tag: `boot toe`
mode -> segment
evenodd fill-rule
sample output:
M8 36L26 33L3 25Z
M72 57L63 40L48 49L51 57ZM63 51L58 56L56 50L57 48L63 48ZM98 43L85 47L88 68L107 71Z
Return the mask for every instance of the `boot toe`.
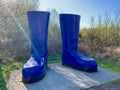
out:
M97 63L95 59L87 57L83 55L80 55L78 59L77 60L77 61L79 65L78 67L83 69L84 71L91 72L96 72L97 70Z
M72 67L83 71L90 72L96 72L97 70L97 63L95 59L87 57L83 55L78 52L72 52L74 53L64 55L62 58L62 63L63 65L72 66Z
M33 59L29 59L31 60L28 60L26 64L25 64L22 69L22 73L23 77L22 75L22 81L26 83L30 83L40 80L45 74L46 70L44 65L42 65L42 66L37 63L38 62Z

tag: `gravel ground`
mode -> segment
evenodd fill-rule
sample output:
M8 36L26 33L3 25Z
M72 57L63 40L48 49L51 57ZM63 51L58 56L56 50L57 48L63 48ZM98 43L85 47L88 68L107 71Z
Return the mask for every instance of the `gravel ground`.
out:
M90 73L81 71L65 66L63 66L59 63L55 63L53 64L49 64L49 70L48 70L46 75L45 78L40 81L30 84L25 84L21 82L21 70L15 70L10 73L8 83L7 81L7 86L8 90L83 90L81 89L88 90L118 90L120 87L119 85L113 86L102 85L100 84L103 84L114 80L120 78L120 74L115 73L106 69L100 68L99 67L98 72ZM112 89L113 88L115 89Z

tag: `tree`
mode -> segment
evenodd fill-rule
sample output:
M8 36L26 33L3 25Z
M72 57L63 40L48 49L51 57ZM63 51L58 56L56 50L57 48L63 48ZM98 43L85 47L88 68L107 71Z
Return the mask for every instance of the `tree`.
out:
M20 56L21 57L27 57L29 54L29 46L30 46L28 42L29 34L28 26L27 22L26 11L29 10L35 10L37 7L38 0L10 0L6 1L0 0L0 8L1 6L0 13L0 22L1 20L0 25L0 46L1 50L0 53L1 57L3 57L6 61L10 59L12 60Z
M88 37L89 39L91 44L92 50L93 52L94 46L95 34L95 17L93 15L90 19L90 27L91 25L90 32Z
M105 44L106 46L110 45L109 42L109 28L111 20L110 14L106 13L105 14L104 24L105 26Z
M49 34L48 43L49 51L49 55L59 55L61 51L61 36L59 24L59 19L58 12L54 9L52 9L51 12L49 26Z

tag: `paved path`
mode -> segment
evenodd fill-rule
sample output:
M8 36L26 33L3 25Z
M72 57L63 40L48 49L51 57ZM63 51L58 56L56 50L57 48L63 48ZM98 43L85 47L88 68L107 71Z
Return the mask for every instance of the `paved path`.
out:
M111 71L101 68L98 69L98 72L90 73L85 72L81 71L65 66L62 65L58 63L53 63L55 64L49 64L49 68L50 68L47 72L47 73L44 79L42 79L42 80L35 83L29 84L25 84L21 82L21 70L18 70L12 71L9 77L9 79L7 85L8 90L79 90L88 88L99 85L104 84L104 83L112 81L116 79L120 78L120 74L115 73Z

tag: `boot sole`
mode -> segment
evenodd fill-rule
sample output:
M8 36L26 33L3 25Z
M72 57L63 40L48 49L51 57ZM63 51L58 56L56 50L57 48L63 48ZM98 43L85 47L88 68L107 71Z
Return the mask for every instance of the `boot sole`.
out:
M36 82L43 79L45 77L46 73L43 74L35 78L30 79L32 78L26 78L22 77L22 82L25 83L31 83Z
M90 72L97 72L99 70L95 69L91 69L85 68L87 69L83 68L79 68L70 64L67 64L62 62L62 65L71 67L75 69L77 69L81 71Z

